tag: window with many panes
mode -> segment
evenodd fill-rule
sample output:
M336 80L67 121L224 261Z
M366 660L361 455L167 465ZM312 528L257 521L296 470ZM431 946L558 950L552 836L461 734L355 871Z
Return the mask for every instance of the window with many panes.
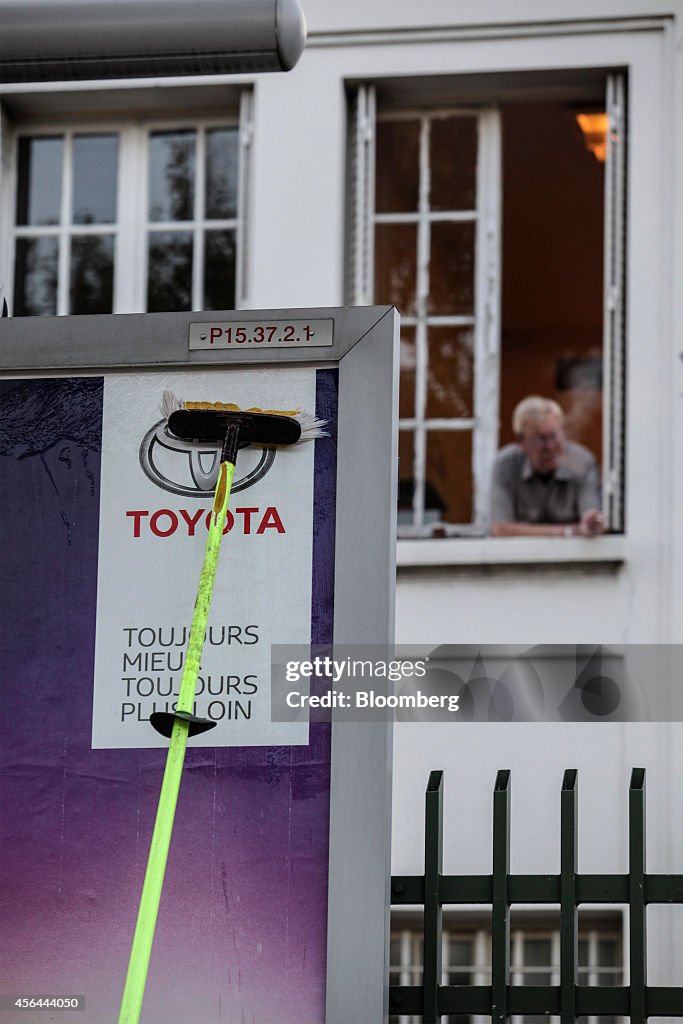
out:
M245 303L245 195L250 133L248 96L243 97L239 115L232 119L167 121L154 124L107 124L106 128L48 126L17 131L14 140L12 312L14 316L235 308Z
M452 84L453 104L444 103L445 87L439 84L439 103L428 104L429 89L421 88L420 104L411 108L405 87L399 96L388 87L363 86L354 92L350 136L349 301L396 304L401 314L399 535L428 537L485 533L488 527L491 465L497 448L513 439L510 421L514 405L531 392L553 398L565 409L567 436L591 449L602 466L605 509L610 529L622 530L623 269L623 230L625 93L623 78L615 75L561 94L537 88L528 100L518 88L512 101L503 92L496 100L457 105L458 82Z
M539 923L530 922L525 925L512 926L510 936L510 977L512 985L560 985L560 932ZM459 927L453 919L444 926L442 950L442 985L491 985L491 934L489 928L472 925ZM584 986L614 986L623 984L623 956L621 922L617 916L609 919L587 921L580 925L578 945L578 984ZM390 985L418 986L422 983L423 965L423 938L418 926L406 921L404 926L392 926L390 953ZM490 1018L464 1014L452 1014L442 1018L450 1024L478 1024ZM512 1018L514 1024L540 1024L544 1021L557 1024L560 1017L525 1015ZM581 1024L619 1024L621 1018L607 1016L578 1018ZM390 1024L417 1024L420 1019L407 1015L390 1017Z

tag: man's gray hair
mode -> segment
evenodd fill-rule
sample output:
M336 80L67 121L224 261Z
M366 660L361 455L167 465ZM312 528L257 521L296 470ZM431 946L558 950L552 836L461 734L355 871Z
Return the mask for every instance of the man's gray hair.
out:
M535 423L548 414L552 414L558 417L562 425L564 421L564 413L560 405L555 401L536 395L530 395L520 401L514 409L512 417L512 425L515 435L522 436L527 423Z

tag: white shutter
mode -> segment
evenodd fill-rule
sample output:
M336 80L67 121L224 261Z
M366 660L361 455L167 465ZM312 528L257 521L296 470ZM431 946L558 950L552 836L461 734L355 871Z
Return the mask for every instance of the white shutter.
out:
M479 137L477 167L477 225L475 275L475 426L473 438L473 521L479 533L490 527L491 470L498 446L499 434L501 307L502 275L501 271L502 193L502 129L500 111L494 107L479 114Z
M241 93L240 100L239 126L240 150L238 178L238 203L237 256L235 290L235 305L237 309L250 308L249 295L249 255L252 166L253 138L253 94L251 90L246 89Z
M376 107L374 86L360 85L352 96L349 115L348 149L347 260L346 301L348 305L366 305L373 303L374 279L373 252L373 232L375 165L375 125Z
M607 148L605 170L605 204L604 333L603 440L603 502L606 524L609 529L621 532L624 528L624 485L625 315L625 217L627 120L625 79L623 74L612 74L608 77L606 104L608 116Z

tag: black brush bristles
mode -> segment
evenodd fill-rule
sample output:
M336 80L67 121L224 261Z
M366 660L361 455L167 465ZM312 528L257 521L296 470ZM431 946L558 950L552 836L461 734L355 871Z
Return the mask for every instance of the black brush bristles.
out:
M176 436L186 440L209 441L223 445L229 426L237 426L239 433L239 448L251 444L267 447L286 446L293 444L300 440L302 431L301 425L295 417L273 414L242 411L181 409L172 412L168 418L169 430Z

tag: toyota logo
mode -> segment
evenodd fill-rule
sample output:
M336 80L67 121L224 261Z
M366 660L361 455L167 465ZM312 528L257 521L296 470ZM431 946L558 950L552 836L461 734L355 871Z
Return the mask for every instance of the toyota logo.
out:
M169 432L166 419L161 419L151 427L142 439L139 454L141 468L150 481L164 490L181 496L204 499L215 491L222 446L203 441L195 442L178 438ZM231 490L235 493L251 487L263 478L273 465L276 454L275 449L265 449L249 446L240 450L240 471L246 470L243 476L234 479Z

